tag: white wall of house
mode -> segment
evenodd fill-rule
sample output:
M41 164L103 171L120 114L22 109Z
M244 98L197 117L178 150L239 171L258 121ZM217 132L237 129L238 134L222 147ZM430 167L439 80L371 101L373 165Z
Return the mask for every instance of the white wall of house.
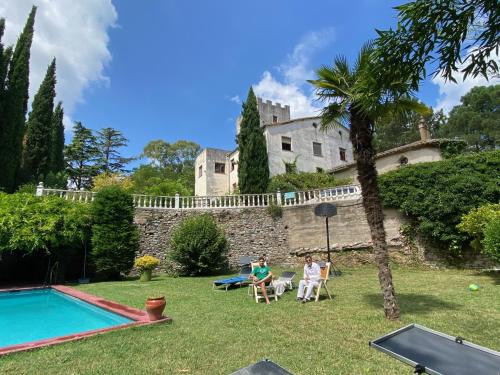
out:
M316 172L318 168L324 171L349 163L353 161L352 150L348 135L348 130L344 128L338 128L325 132L320 129L320 123L321 119L317 117L306 118L293 120L281 124L267 125L264 132L266 139L268 153L270 176L286 173L285 163L292 163L296 161L297 171L302 172ZM289 140L291 141L291 149L287 151L283 144ZM340 149L345 150L345 161L342 161L340 157ZM316 143L316 155L314 151L314 143Z
M195 195L199 196L214 195L226 195L230 190L230 157L231 151L222 150L207 148L200 153L196 159L195 164Z
M376 165L378 173L382 174L395 169L399 168L401 165L400 159L405 157L408 161L407 164L413 164L425 162L431 162L443 160L441 154L439 147L428 146L418 149L413 149L408 151L404 151L394 154L382 157L376 160Z
M421 141L406 145L377 154L376 159L376 163L377 173L382 174L394 170L406 165L428 162L441 161L442 157L439 146L439 143L433 141L421 142ZM355 163L345 168L333 171L335 177L342 178L351 178L355 181L357 181L357 169Z

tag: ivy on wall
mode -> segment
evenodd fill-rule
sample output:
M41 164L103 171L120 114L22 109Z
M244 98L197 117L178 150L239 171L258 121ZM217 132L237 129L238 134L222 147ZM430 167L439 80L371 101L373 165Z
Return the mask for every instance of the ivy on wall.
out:
M437 162L409 165L404 168L389 172L379 177L379 186L384 206L400 209L415 220L418 230L424 237L433 242L450 255L459 256L471 239L469 235L458 230L456 225L460 223L461 216L473 209L487 203L496 203L500 201L500 150L492 151L454 157Z

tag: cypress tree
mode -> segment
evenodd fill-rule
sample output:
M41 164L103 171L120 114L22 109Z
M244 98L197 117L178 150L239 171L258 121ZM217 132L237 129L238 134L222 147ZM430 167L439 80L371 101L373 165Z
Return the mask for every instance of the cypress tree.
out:
M5 87L5 81L7 70L7 66L6 61L7 57L10 59L10 57L6 56L4 53L5 53L4 48L2 41L3 36L5 28L5 19L1 17L0 22L0 109L1 107L3 94Z
M26 131L24 140L23 161L22 173L24 181L30 181L34 178L38 179L41 175L45 175L50 171L51 167L50 163L52 138L52 121L54 106L56 75L56 62L54 58L48 68L44 79L39 89L34 98L31 111L26 126Z
M269 173L266 143L262 128L260 126L260 117L257 105L257 101L252 88L250 88L246 102L243 104L242 119L240 126L240 131L237 137L237 141L239 150L238 175L240 192L244 194L253 193L262 193L266 191L269 179Z
M33 36L36 7L33 6L25 26L17 42L14 50L9 68L8 77L8 86L5 98L4 113L4 127L0 141L0 164L1 168L0 179L0 188L4 188L8 192L15 190L16 184L16 176L21 162L22 150L22 140L24 133L24 127L27 110L29 93L29 70L30 50Z
M52 116L51 140L50 157L50 171L56 173L63 172L65 168L64 155L64 142L65 142L63 121L64 113L61 102L59 102L56 107Z
M5 123L4 112L5 102L6 86L7 82L6 81L8 69L12 54L12 47L8 46L5 50L3 45L2 40L5 28L5 21L2 17L0 20L0 143L3 138L4 140L5 132ZM0 184L0 190L2 187L1 182Z
M7 57L10 61L10 57L6 56L4 50L2 40L5 28L5 19L1 17L0 22L0 139L3 139L4 119L3 113L4 101L5 81L7 70L8 62L6 62Z

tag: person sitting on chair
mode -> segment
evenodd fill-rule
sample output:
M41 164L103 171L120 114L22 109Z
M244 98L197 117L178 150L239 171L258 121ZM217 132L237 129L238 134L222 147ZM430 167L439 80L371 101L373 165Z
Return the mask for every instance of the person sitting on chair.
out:
M265 261L264 257L259 257L259 265L255 267L252 271L250 278L252 279L255 286L259 286L261 288L262 294L265 298L266 304L270 304L267 294L266 287L271 281L272 277L272 273L267 265L265 265Z
M314 287L319 284L320 274L321 270L319 265L312 261L312 257L308 255L305 259L304 273L303 278L299 283L298 291L297 296L297 300L300 300L304 303L310 300ZM307 287L306 292L304 296L304 289Z

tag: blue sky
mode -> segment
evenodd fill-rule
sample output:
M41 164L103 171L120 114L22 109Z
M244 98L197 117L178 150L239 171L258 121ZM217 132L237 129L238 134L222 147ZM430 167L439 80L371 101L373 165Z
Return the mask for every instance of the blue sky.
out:
M109 126L121 130L130 142L123 154L138 155L149 140L161 139L171 143L181 139L196 141L203 147L230 149L235 147L234 121L241 111L241 99L245 100L250 84L263 98L291 105L293 117L315 114L320 107L306 79L314 78L314 69L323 64L330 64L334 56L342 54L353 60L364 42L375 36L375 28L388 28L396 23L396 13L391 7L402 2L371 0L334 1L263 0L245 1L226 0L208 1L187 1L155 0L142 1L116 0L88 0L80 2L69 0L39 0L31 68L31 93L35 92L53 55L58 61L58 96L65 104L67 125L76 119L94 130ZM436 79L424 83L418 95L427 105L449 109L472 84L453 85ZM31 0L0 0L0 14L7 19L6 41L14 43L32 4Z

